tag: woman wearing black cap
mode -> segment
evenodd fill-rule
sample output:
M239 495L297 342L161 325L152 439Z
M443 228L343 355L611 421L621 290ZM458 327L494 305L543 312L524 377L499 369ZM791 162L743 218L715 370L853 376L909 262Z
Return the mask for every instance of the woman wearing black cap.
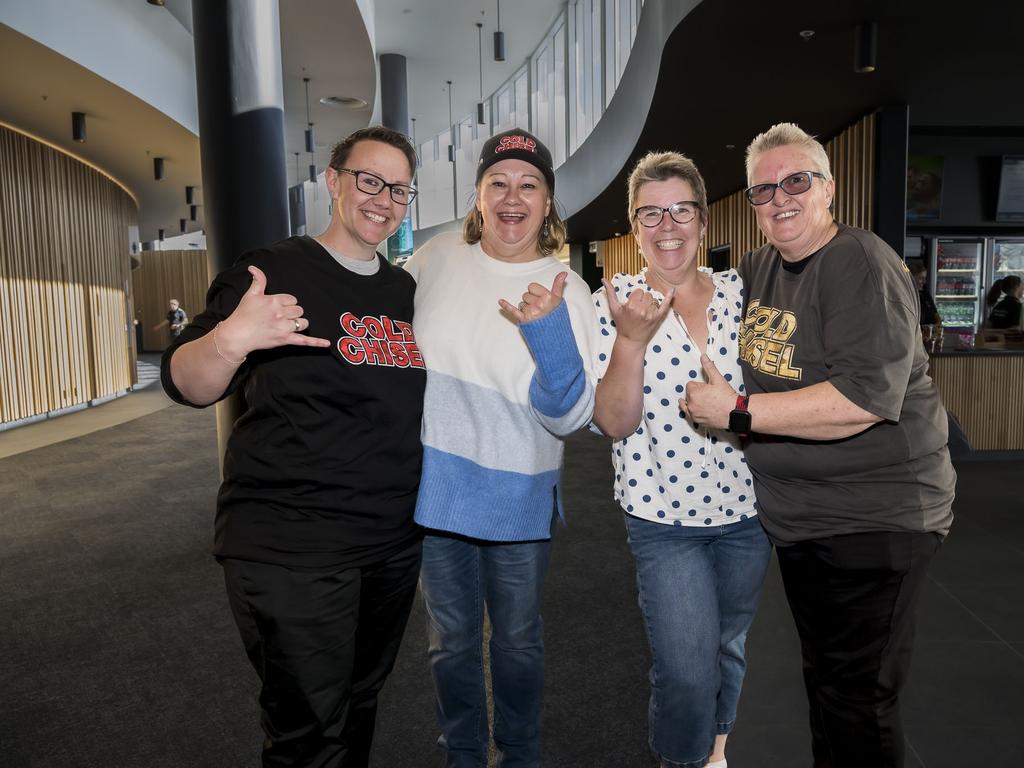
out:
M593 406L594 380L589 364L597 324L586 283L551 255L564 245L566 230L552 203L554 176L549 150L529 132L514 130L494 136L484 145L477 169L475 206L465 219L463 232L438 235L415 254L405 267L417 280L414 330L428 368L423 427L424 464L415 520L427 529L420 583L428 615L429 657L435 685L441 745L449 768L486 766L489 739L482 650L484 607L491 623L490 667L494 704L494 738L500 765L537 766L540 762L539 726L543 680L543 648L540 598L550 554L552 526L560 510L559 479L563 448L561 437L588 423ZM498 298L523 294L518 307Z

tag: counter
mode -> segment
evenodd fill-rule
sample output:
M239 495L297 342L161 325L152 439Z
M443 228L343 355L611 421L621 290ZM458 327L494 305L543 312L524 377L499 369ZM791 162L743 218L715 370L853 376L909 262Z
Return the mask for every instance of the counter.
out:
M947 410L958 420L973 450L1024 450L1024 350L965 349L937 351L931 354L929 372L938 387Z

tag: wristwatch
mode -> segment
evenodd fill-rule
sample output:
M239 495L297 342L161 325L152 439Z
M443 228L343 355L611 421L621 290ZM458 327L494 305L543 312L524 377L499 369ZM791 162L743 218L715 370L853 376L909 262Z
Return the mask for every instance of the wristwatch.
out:
M751 431L752 418L748 408L749 397L741 395L737 396L735 408L729 413L728 430L742 437L748 436Z

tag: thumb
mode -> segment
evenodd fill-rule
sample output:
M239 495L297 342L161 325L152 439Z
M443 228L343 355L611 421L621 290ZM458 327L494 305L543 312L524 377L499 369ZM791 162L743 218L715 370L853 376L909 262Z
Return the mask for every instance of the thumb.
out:
M664 296L661 307L659 309L658 315L663 318L672 310L674 297L676 290L673 286Z
M263 271L255 266L251 265L247 268L253 279L250 288L247 293L250 295L263 295L266 289L267 279Z
M560 299L562 298L568 275L568 272L562 272L555 276L550 292Z
M618 309L621 303L619 301L613 284L606 278L602 277L601 281L605 289L606 295L606 302L611 313Z
M712 360L705 354L701 354L701 362L709 383L710 384L725 382L723 375L719 371Z

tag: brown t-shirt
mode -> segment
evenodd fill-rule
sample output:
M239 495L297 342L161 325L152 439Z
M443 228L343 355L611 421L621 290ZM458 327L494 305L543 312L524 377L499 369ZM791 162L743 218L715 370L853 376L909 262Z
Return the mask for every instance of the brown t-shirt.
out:
M883 241L870 232L840 225L838 234L796 271L786 271L780 253L770 245L744 255L739 268L745 287L745 309L740 341L741 364L748 393L788 392L828 380L848 400L884 420L854 436L829 442L755 434L745 453L754 475L759 512L770 536L779 544L834 535L883 530L948 533L956 478L947 451L947 417L936 386L927 373L928 359L919 335L920 298L905 264Z

